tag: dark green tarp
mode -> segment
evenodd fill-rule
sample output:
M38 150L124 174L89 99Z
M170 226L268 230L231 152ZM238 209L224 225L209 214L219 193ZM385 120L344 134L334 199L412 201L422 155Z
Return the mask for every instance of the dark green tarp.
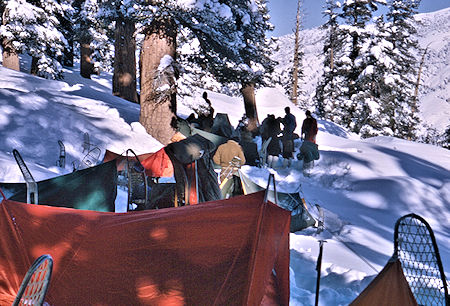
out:
M115 201L117 193L117 176L116 159L102 164L65 175L37 182L38 188L38 203L45 205L98 211L111 212L115 212ZM0 183L0 187L8 199L20 202L26 202L27 196L27 189L25 183Z

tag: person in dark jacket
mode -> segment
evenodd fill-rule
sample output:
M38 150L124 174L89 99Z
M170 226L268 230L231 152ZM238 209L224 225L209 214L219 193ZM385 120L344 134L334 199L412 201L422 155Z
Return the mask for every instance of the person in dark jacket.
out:
M293 135L294 131L297 126L296 119L294 115L290 111L290 107L285 107L285 117L280 120L283 125L283 133L282 140L283 150L282 154L283 158L283 167L290 167L293 158L294 146Z
M305 113L306 117L303 122L301 132L301 136L302 140L312 141L310 142L316 143L316 136L318 132L317 122L315 118L312 117L311 113L308 109Z
M281 152L281 148L279 138L278 136L281 132L280 124L280 120L272 114L268 116L267 121L266 121L264 130L268 140L271 136L272 138L267 148L267 162L269 167L272 168L278 161L278 157Z
M208 97L207 92L203 92L202 96L206 103L206 106L201 106L197 111L198 116L198 120L200 124L200 129L205 130L203 131L211 132L211 128L212 128L214 120L214 109L211 104L211 102Z
M306 176L310 176L311 170L314 166L314 160L319 160L320 156L316 142L316 136L318 131L317 122L315 118L313 118L309 110L305 111L306 117L302 125L301 137L304 140L300 148L300 152L297 156L297 160L303 160L303 174Z

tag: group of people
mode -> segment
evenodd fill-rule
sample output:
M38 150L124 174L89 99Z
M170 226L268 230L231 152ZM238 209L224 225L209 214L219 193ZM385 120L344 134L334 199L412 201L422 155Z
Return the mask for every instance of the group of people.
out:
M290 111L290 107L285 107L285 116L276 118L273 114L268 114L261 124L260 129L263 144L267 145L267 165L272 168L278 161L278 156L282 153L283 161L283 166L290 167L293 159L294 145L294 130L296 129L297 125L295 116ZM283 125L283 129L281 129L281 124ZM281 137L279 136L281 132Z
M294 143L294 139L300 137L294 133L297 126L296 118L291 112L290 107L284 107L285 116L276 118L274 114L268 114L260 125L259 132L262 138L263 146L266 145L267 158L266 162L269 168L273 168L278 162L280 154L283 159L283 167L291 167L295 152ZM238 168L246 162L244 152L240 144L240 135L235 134L225 143L219 146L213 158L214 163L221 166L220 181L231 174L236 172ZM296 159L303 160L303 164L304 170L312 167L315 159L318 159L318 151L316 143L316 137L318 130L316 119L312 117L311 113L308 109L305 113L306 117L302 123L300 139L304 140ZM193 121L202 129L206 131L210 131L213 124L214 116L214 110L208 97L205 91L202 96L205 102L202 106L195 110L197 114L197 118L193 115L187 121ZM245 114L240 123L245 124Z

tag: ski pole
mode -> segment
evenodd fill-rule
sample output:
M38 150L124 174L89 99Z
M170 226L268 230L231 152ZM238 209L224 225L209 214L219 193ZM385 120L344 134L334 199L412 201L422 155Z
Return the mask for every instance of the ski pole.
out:
M321 267L322 261L323 247L323 243L327 241L324 240L319 240L319 256L318 256L316 268L317 272L316 294L315 299L315 306L318 306L319 297L320 285Z

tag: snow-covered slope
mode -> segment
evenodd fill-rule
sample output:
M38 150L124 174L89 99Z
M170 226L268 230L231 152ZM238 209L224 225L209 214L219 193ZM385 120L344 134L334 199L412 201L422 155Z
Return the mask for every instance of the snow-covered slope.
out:
M433 127L441 131L450 125L450 7L433 13L419 14L415 18L419 23L417 36L421 47L426 50L424 62L420 92L421 111L423 119Z
M421 47L426 50L419 90L419 99L422 121L442 133L450 124L450 7L435 12L418 14L415 18L418 32L416 36ZM315 92L315 87L322 74L323 60L322 50L325 32L319 28L315 28L302 31L300 36L305 55L303 59L304 75L302 88L305 93L304 100L312 103L311 99ZM294 39L292 33L278 38L278 51L274 53L273 58L279 62L277 70L281 71L286 69L292 56ZM417 64L418 68L420 63L421 53Z
M320 301L321 305L348 305L381 269L393 253L393 233L395 221L404 214L415 213L425 218L433 228L447 277L450 277L450 172L450 151L439 147L387 137L378 137L364 140L331 122L319 120L319 133L317 139L321 156L309 177L302 176L301 161L295 161L291 168L266 169L246 166L242 169L258 183L266 187L269 172L275 174L278 190L287 192L300 191L310 208L317 203L325 210L325 231L318 235L311 229L290 234L290 305L314 305L317 271L315 270L319 247L318 240L326 240L323 256ZM36 181L72 171L70 163L83 157L83 133L88 132L94 145L121 153L130 147L138 153L157 151L162 145L145 132L139 121L139 107L111 95L111 75L104 73L89 80L80 77L78 68L66 69L64 82L50 81L0 67L0 182L24 181L11 152L18 148ZM269 113L282 117L284 106L290 106L297 119L297 134L305 114L290 103L289 99L277 88L262 88L255 93L260 121ZM242 99L209 92L209 96L216 112L228 113L232 124L236 125L244 112ZM64 140L67 152L67 166L64 170L55 166L59 155L57 140ZM318 30L310 30L308 35L317 41L311 48L311 54L320 51ZM179 101L179 114L188 115L187 101ZM318 71L317 54L308 66L311 72ZM447 67L435 58L429 58L435 65L442 64L436 72L436 76ZM444 111L437 110L436 121L450 119ZM439 19L431 14L421 14L429 17L429 22L434 24ZM435 56L448 59L448 53L439 53ZM435 87L430 87L430 98L436 93ZM121 197L116 202L126 203L126 197ZM443 81L443 91L449 82ZM313 72L310 78L318 78ZM192 100L201 99L200 94ZM296 141L297 152L300 143Z
M23 73L0 67L0 142L1 146L0 159L1 163L0 174L4 181L22 181L23 179L11 153L14 149L18 150L25 161L30 160L37 161L37 165L30 165L31 170L36 180L40 180L72 171L72 162L79 163L87 152L83 152L84 133L88 133L92 144L100 148L103 156L106 149L121 154L131 147L138 154L155 151L163 146L146 132L139 122L139 106L113 96L109 85L101 85L104 80L93 76L92 80L82 79L79 74L66 70L66 78L64 82L48 80ZM66 152L66 169L56 168L56 162L59 157L59 150L58 139L64 143ZM137 141L141 143L139 147L134 146Z

